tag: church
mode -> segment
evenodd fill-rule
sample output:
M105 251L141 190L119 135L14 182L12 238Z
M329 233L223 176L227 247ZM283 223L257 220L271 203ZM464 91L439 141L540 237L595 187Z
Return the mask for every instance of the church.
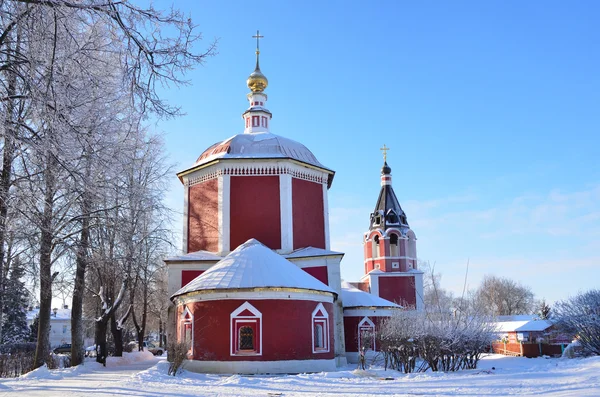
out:
M357 282L342 282L340 267L344 254L330 249L328 190L332 187L335 172L320 162L308 148L298 142L271 132L272 113L267 108L267 79L260 69L258 44L261 37L257 32L256 66L247 80L249 106L242 114L244 131L218 142L202 151L194 165L176 174L184 187L184 207L182 255L166 259L171 307L169 313L169 339L190 344L186 369L197 372L250 374L263 373L292 373L330 371L359 359L359 344L368 340L367 350L377 351L376 335L380 321L400 310L422 310L423 273L417 268L416 239L392 187L392 174L385 157L381 175L381 188L373 213L365 215L366 232L362 237L364 248L364 276Z

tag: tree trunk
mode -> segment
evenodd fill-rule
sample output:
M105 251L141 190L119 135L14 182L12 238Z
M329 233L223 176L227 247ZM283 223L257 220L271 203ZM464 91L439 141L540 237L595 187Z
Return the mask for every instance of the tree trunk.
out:
M114 311L110 318L111 327L111 331L115 347L115 357L122 357L123 353L123 335L122 328L119 329Z
M76 256L76 269L72 302L71 323L71 338L72 342L71 355L71 366L82 364L84 357L83 312L83 303L85 288L85 274L88 260L88 256L90 233L90 225L91 197L87 189L87 185L91 173L90 160L88 159L86 167L85 179L83 182L83 189L86 189L83 195L81 208L82 212L82 226L79 244Z
M108 318L104 319L100 319L96 320L95 327L95 331L96 357L96 361L106 366L107 348L107 343L106 339L107 333L107 328Z
M46 157L45 168L43 174L45 187L44 196L44 206L40 224L41 228L39 273L40 279L40 303L38 333L38 338L34 362L34 368L41 367L45 362L50 352L51 348L49 338L51 324L50 323L50 317L52 298L52 282L57 273L53 276L51 272L52 261L51 261L53 237L52 224L54 204L55 180L54 170L55 162L50 150L46 150Z
M5 251L6 229L10 189L12 181L12 167L15 156L15 141L16 129L13 124L16 120L14 115L16 108L14 100L10 99L6 101L6 114L4 122L4 142L2 164L2 169L0 175L0 340L2 340L3 317L4 307L5 284L8 274L8 270L5 265ZM10 97L16 94L16 75L7 69L7 87L6 96ZM11 56L10 43L7 43L7 61L10 61Z

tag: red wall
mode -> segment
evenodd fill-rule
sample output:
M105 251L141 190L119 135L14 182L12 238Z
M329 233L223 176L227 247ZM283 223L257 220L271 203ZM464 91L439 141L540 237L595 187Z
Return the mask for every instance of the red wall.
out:
M318 248L325 248L323 185L316 183L295 178L292 178L292 192L293 202L292 206L293 220L293 247L296 249L311 246Z
M184 270L182 271L181 280L181 287L182 287L186 285L205 271L203 270Z
M390 301L403 305L406 304L416 306L416 295L414 281L414 277L410 276L411 277L379 277L379 296Z
M194 360L243 361L301 360L308 359L334 359L333 307L331 303L322 303L329 315L329 352L323 353L312 353L312 313L317 306L319 302L295 300L247 300L252 306L262 313L262 356L230 356L230 314L245 302L246 300L221 300L198 302L188 305L194 316ZM178 307L178 318L183 310L183 306Z
M249 239L254 238L272 249L281 249L280 189L278 176L231 176L230 192L230 245L231 251Z
M328 282L328 278L327 267L325 266L321 266L317 267L312 267L302 268L302 271L303 270L317 279L327 285L329 285Z
M218 183L217 178L191 186L189 189L188 202L188 252L203 250L215 252L218 251Z

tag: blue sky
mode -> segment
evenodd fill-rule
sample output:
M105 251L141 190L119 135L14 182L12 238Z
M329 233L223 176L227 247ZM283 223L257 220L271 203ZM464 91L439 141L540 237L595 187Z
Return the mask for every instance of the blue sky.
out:
M381 1L371 2L346 1L178 2L174 5L189 14L205 37L198 50L214 38L219 38L218 54L187 75L191 84L183 88L165 87L163 94L173 104L180 105L187 115L152 126L164 134L170 157L180 170L191 165L206 147L243 131L241 113L247 108L245 80L254 67L254 33L258 28L265 37L261 42L261 70L269 78L268 107L273 112L272 132L302 142L327 166L337 171L329 198L332 248L347 253L342 263L342 277L349 281L359 279L363 270L361 238L378 195L382 157L379 149L384 143L391 148L388 157L396 193L417 236L419 258L432 262L443 276L442 286L461 292L468 262L468 287L475 288L484 273L506 276L531 286L537 297L553 301L586 289L600 287L600 50L600 3L592 1L486 1L428 2ZM183 190L174 174L168 202L178 211L182 210ZM170 3L156 2L158 8Z

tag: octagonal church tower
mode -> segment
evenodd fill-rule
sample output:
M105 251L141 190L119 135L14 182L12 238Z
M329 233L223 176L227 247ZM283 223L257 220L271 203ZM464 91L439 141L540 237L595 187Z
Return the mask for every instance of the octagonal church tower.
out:
M254 239L306 272L331 289L336 297L332 301L332 348L337 365L345 365L345 353L341 291L340 262L344 253L330 251L328 215L328 189L333 181L334 171L324 166L302 143L271 133L272 114L267 107L267 79L260 69L257 33L256 67L247 79L249 107L242 113L244 132L216 143L203 151L192 166L177 174L184 186L183 255L166 259L169 271L169 292L180 313L188 296L202 292L203 280L200 276L248 241ZM282 288L274 275L269 281L272 285L247 287L262 291L266 288ZM182 289L193 280L198 286L197 291ZM226 328L214 332L231 332ZM244 274L231 274L234 279Z

